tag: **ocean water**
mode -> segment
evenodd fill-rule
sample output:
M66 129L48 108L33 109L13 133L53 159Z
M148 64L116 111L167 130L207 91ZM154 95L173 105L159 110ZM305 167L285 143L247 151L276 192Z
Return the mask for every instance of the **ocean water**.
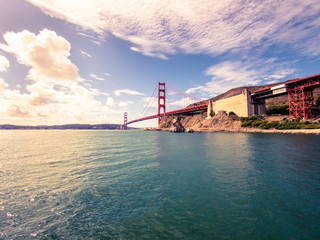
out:
M320 136L308 135L235 133L177 134L165 132L119 131L55 130L0 131L0 239L320 239Z

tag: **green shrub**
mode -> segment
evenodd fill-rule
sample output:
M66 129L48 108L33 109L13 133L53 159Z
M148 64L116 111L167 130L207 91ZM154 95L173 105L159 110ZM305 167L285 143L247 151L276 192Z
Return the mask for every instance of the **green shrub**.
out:
M304 129L319 129L320 127L318 124L309 124L302 127Z
M289 114L289 107L288 105L284 105L282 106L272 106L268 107L267 112L266 110L267 115L278 114L285 115Z
M270 128L276 128L280 123L277 121L273 121L269 123Z
M242 127L260 128L263 129L271 129L275 128L280 130L289 129L316 129L320 128L320 124L314 124L313 124L308 121L303 122L299 119L295 119L294 121L289 121L289 120L285 118L282 122L274 121L269 122L266 120L261 116L251 116L249 117L244 117L240 118L242 123ZM320 123L320 119L319 122Z

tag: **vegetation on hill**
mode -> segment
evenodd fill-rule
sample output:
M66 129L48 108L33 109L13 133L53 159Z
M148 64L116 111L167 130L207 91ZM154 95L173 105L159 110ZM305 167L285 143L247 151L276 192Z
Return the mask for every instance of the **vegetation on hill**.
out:
M269 121L265 120L263 116L257 115L259 116L255 116L245 117L240 118L242 123L241 126L242 127L260 128L263 129L276 129L280 130L289 129L320 129L320 122L316 123L312 123L308 121L302 121L299 119L294 119L293 121L289 121L286 117L281 121Z

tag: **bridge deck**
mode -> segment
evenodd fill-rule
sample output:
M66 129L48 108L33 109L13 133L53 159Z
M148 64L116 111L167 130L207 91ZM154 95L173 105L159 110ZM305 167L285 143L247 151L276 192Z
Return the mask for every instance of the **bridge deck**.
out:
M165 113L161 113L160 115L161 117L164 116L179 114L187 113L192 112L200 111L203 110L207 110L208 104L199 104L201 105L191 106L187 107L182 109L171 111ZM141 118L131 121L128 122L127 125L133 123L142 121L151 119L158 118L158 114L154 114L156 115L153 115Z

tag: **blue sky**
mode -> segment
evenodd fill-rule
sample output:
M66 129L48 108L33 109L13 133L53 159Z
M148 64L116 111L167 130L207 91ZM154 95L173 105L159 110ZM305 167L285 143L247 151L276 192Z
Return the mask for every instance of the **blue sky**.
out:
M138 118L158 82L164 82L180 90L202 98L209 98L232 88L240 86L268 84L319 73L320 53L320 2L316 0L285 0L244 1L232 0L227 1L187 0L180 1L124 0L115 1L95 0L0 0L0 124L22 124L26 125L80 123L123 123L123 112L128 111L129 121ZM141 122L132 126L155 126L157 121Z

